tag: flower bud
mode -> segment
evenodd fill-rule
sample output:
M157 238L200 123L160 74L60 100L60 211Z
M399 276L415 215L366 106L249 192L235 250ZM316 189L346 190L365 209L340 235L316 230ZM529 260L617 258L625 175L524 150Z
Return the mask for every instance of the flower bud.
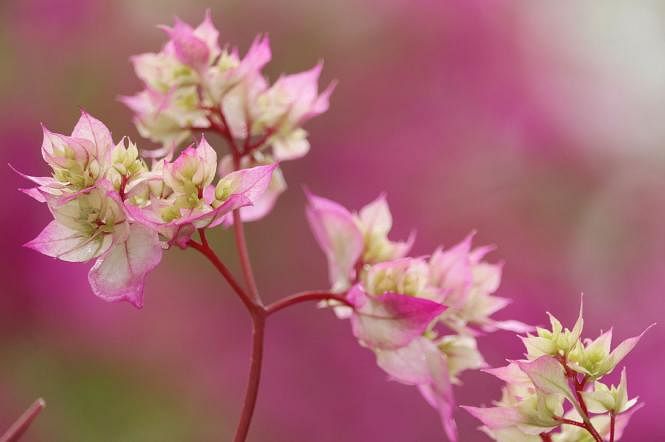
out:
M173 162L165 164L164 169L164 182L176 193L185 195L189 198L196 200L202 198L204 189L211 184L215 177L217 165L217 158L216 153L203 137L196 148L190 147L184 150Z

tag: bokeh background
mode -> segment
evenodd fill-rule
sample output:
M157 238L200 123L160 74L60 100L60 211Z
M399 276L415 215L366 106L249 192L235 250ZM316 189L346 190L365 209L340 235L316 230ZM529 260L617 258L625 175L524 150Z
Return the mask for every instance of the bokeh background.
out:
M257 32L270 32L274 54L270 77L307 68L325 58L324 81L340 80L329 112L308 124L313 148L306 158L283 165L290 188L266 221L246 227L259 285L268 301L302 289L326 287L326 266L304 220L302 185L355 209L385 190L395 215L394 238L405 237L413 227L419 232L415 252L428 253L440 244L451 245L476 228L478 241L499 246L492 259L507 263L500 294L515 300L499 317L544 324L549 310L571 325L575 319L581 291L585 293L587 337L613 324L617 340L636 335L652 322L659 322L627 359L630 391L647 405L634 416L624 441L665 441L663 378L665 366L665 271L665 3L655 0L594 2L337 0L327 1L3 0L0 6L0 162L38 176L47 170L40 160L41 121L57 132L69 133L82 107L108 124L117 139L124 134L139 139L128 112L115 98L139 89L127 57L159 48L165 36L154 25L171 22L174 14L197 24L209 7L225 41L246 49ZM48 222L48 211L14 189L26 184L4 165L0 169L0 428L4 429L38 395L49 403L25 441L209 441L230 439L239 411L249 351L249 322L241 306L207 262L191 251L172 250L148 280L145 309L139 311L126 304L106 304L92 295L87 284L87 266L57 262L21 247ZM257 442L444 441L437 417L413 388L386 381L370 353L357 345L347 324L308 304L270 318L262 389L250 440ZM483 373L467 373L457 394L460 404L488 404L499 396L499 383ZM522 355L521 342L511 333L500 332L480 340L481 349L492 366ZM461 411L457 413L462 442L488 440L474 429L478 423ZM231 234L221 230L211 236L220 253L235 266Z

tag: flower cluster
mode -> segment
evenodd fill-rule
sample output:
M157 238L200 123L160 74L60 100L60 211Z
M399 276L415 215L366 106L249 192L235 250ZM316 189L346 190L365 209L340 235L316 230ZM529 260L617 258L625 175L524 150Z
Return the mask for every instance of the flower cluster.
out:
M581 340L583 325L582 309L572 330L565 328L554 316L550 315L551 329L537 328L535 336L530 334L522 338L526 349L526 359L513 361L504 367L483 370L505 382L501 399L491 408L463 407L483 423L482 430L495 440L502 442L534 442L539 441L576 442L609 440L613 442L619 440L632 414L643 405L637 403L637 398L628 399L626 369L622 370L619 384L609 386L600 380L611 372L635 346L643 334L627 339L611 350L612 330L607 331L594 340L589 339Z
M438 411L449 439L456 440L456 427L452 416L454 407L452 384L460 384L459 375L465 370L485 367L486 363L478 350L475 337L482 331L505 329L523 332L532 328L516 321L496 321L490 316L507 305L509 300L493 295L500 283L501 265L489 263L483 260L492 247L471 248L472 234L447 251L439 247L430 257L407 257L414 240L413 233L406 241L396 242L387 238L392 226L392 216L383 195L354 214L335 202L310 194L306 213L312 230L328 261L332 290L344 294L351 307L333 303L337 316L350 318L354 335L361 344L374 352L379 366L394 380L417 387L428 403Z
M430 256L408 256L415 239L414 233L402 242L389 239L393 219L384 195L354 213L334 202L308 193L307 217L315 238L327 257L331 290L323 292L303 292L265 306L255 285L241 222L261 219L270 212L287 185L277 163L302 157L310 149L303 123L327 110L334 83L318 93L321 62L308 71L280 77L272 85L261 71L272 58L267 36L257 37L243 58L237 49L219 46L219 34L207 13L202 23L195 28L177 19L173 27L163 27L169 38L160 52L133 56L134 70L145 86L139 94L121 99L132 110L139 133L162 146L155 150L141 150L126 137L115 143L107 126L84 111L70 136L43 129L42 156L52 172L44 177L22 175L35 185L22 191L47 206L54 219L27 246L52 257L71 262L94 262L88 277L94 294L108 301L126 300L141 308L145 276L157 266L165 249L193 247L211 261L248 309L254 328L252 361L261 361L265 321L270 314L297 303L315 300L333 309L338 318L349 319L353 333L361 345L372 351L380 368L396 381L417 387L426 401L437 410L450 441L457 441L453 391L463 371L488 367L475 340L483 333L502 329L526 334L534 329L518 321L493 319L510 301L495 295L501 281L502 265L484 260L493 247L472 247L473 233L451 248L437 248ZM628 397L625 369L618 385L609 386L599 380L612 372L641 337L630 338L611 351L611 330L592 341L581 341L582 313L571 331L550 315L552 330L539 329L523 338L527 351L526 359L509 363L507 367L485 370L506 382L501 401L491 408L464 407L484 423L483 431L498 441L549 441L566 442L618 440L632 413L641 406ZM205 231L218 226L235 228L236 245L245 283L243 287L207 243ZM245 440L257 395L261 364L252 364L244 409L234 440ZM185 148L195 133L212 132L222 137L229 150L219 157L203 135ZM192 237L198 231L200 243Z
M132 57L135 73L144 83L144 90L133 96L123 97L122 101L136 114L134 120L141 135L164 146L152 155L168 155L195 131L222 131L231 141L236 161L242 159L244 167L300 158L308 152L310 146L302 123L328 110L329 97L335 87L333 82L322 92L318 92L318 81L322 66L321 62L305 72L282 76L271 85L261 71L271 58L271 50L267 36L257 37L243 58L237 49L221 48L218 42L219 33L208 14L196 29L177 19L173 27L162 27L170 39L158 53L146 53ZM276 198L286 187L281 174L277 173L270 187L270 193L256 210L243 212L243 221L257 220L270 209ZM233 163L230 156L222 160L227 166Z
M257 221L269 212L287 186L276 161L303 157L309 147L302 125L307 119L326 111L333 84L319 95L317 85L321 64L306 72L281 77L271 86L260 71L271 58L267 37L257 38L243 59L236 50L220 49L218 33L208 14L196 29L177 19L174 27L163 27L170 38L160 52L144 54L132 58L136 73L145 84L145 89L136 96L121 98L135 113L135 121L141 135L161 143L161 149L143 151L144 160L135 144L125 138L115 144L106 125L84 112L70 136L53 133L44 128L43 157L53 171L50 177L27 177L38 186L23 191L47 206L55 218L40 235L26 245L48 255L67 261L85 262L96 259L88 277L93 291L106 300L127 300L141 307L144 276L159 263L163 250L174 244L185 248L196 230L234 224L231 212L245 206L239 214L241 221ZM230 151L218 161L217 153L204 138L176 154L181 144L195 131L210 130L225 136Z
M197 146L184 149L176 159L153 161L150 166L140 157L137 145L124 138L117 144L113 142L110 131L102 122L83 112L70 137L43 129L42 155L52 172L51 176L41 177L24 176L35 183L36 187L22 190L38 201L46 204L54 218L38 236L25 245L49 256L72 262L96 261L89 273L89 281L94 293L108 301L126 300L140 308L141 304L145 276L160 262L163 250L175 244L184 247L197 229L210 228L227 222L230 212L259 200L269 186L275 164L258 166L229 173L217 179L217 155L203 137Z

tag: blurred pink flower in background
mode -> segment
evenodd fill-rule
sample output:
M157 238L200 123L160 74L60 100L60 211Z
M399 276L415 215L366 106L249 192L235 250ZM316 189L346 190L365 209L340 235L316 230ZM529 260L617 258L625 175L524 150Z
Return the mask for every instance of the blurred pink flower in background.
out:
M394 215L393 239L407 238L413 226L419 226L413 255L431 253L430 244L454 244L471 229L477 229L479 243L496 243L495 259L505 263L499 296L511 298L510 317L541 318L544 310L556 311L570 323L576 316L579 292L585 292L587 331L614 324L617 336L631 336L663 314L665 235L661 221L665 215L665 156L662 151L665 86L664 8L657 2L563 2L547 4L515 1L310 1L204 2L12 0L0 4L0 72L2 160L23 171L41 170L39 121L47 121L54 132L66 132L78 116L78 105L103 119L112 131L138 138L130 113L116 98L139 90L128 56L157 48L164 36L154 23L171 23L174 14L193 24L210 7L224 37L246 50L257 32L267 32L280 57L265 72L273 82L283 71L308 69L322 55L326 66L320 85L339 79L328 114L307 124L311 148L306 161L283 163L290 186L263 223L246 226L259 283L269 301L306 287L326 287L328 282L326 261L308 230L301 184L348 207L360 207L385 189ZM249 336L241 306L192 252L173 251L154 272L146 291L151 305L139 312L126 305L108 305L89 295L84 267L54 261L19 247L50 221L48 214L15 190L26 183L8 168L0 168L2 210L0 331L0 422L11 422L35 396L44 396L49 404L25 440L154 440L215 440L219 432L231 435L244 378ZM371 353L357 346L349 327L329 314L298 309L270 323L264 383L250 441L274 441L397 440L442 440L440 422L415 390L386 382ZM658 349L665 343L665 333L659 325L649 332L627 358L631 388L647 406L632 417L623 440L665 439L665 428L659 418L665 403L658 389L665 357ZM481 373L461 374L465 386L456 399L461 404L489 404L500 383ZM507 355L520 355L521 343L509 333L485 336L478 345L490 366L500 366ZM472 417L457 413L463 441L485 440ZM232 238L221 230L210 238L220 250L231 250Z

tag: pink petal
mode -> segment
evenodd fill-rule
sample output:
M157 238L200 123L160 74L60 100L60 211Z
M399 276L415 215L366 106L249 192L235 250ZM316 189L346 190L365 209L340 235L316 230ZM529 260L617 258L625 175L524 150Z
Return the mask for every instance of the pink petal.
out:
M176 22L173 28L167 27L162 27L171 38L170 42L177 58L183 64L197 68L202 68L207 65L210 57L210 51L205 41L195 35L194 30L187 24L176 18Z
M456 423L452 417L454 405L454 399L445 356L432 341L424 337L420 337L410 342L407 346L392 350L377 350L377 364L395 380L408 385L416 385L427 402L438 411L445 430L450 441L457 441Z
M210 9L207 9L205 15L203 22L198 27L194 29L194 34L205 42L210 53L210 58L215 58L221 51L218 41L219 36L219 32L212 21L211 13Z
M29 196L37 201L41 203L45 203L47 200L43 193L41 192L39 188L35 187L33 188L19 188L18 190Z
M536 388L546 394L560 394L569 399L572 403L576 403L574 395L571 389L562 364L555 358L546 355L538 358L532 361L514 361L519 367L531 380Z
M393 221L389 206L388 205L385 194L382 194L373 201L362 208L359 212L359 217L363 225L368 230L377 232L383 235L387 234L391 230Z
M625 340L616 347L610 354L614 365L616 366L637 344L642 337L649 329L656 324L651 324L638 336L633 337Z
M522 423L523 419L518 410L514 408L500 407L491 407L483 408L468 406L460 406L473 416L480 420L484 425L490 429L500 429L514 426Z
M362 234L356 225L350 212L342 206L330 200L307 193L308 203L306 210L306 215L311 229L317 242L326 255L328 262L330 283L333 287L348 288L349 282L353 275L355 266L362 253L364 242Z
M63 135L50 132L46 127L42 126L43 134L43 138L41 150L43 159L50 165L66 166L66 164L69 160L56 156L54 152L61 149L65 146L74 151L75 157L78 161L85 163L89 159L90 155L97 155L97 147L92 139L76 137L70 137Z
M483 324L482 327L483 331L492 332L498 330L510 331L521 334L531 332L535 330L535 327L524 323L520 321L513 320L509 320L497 321L492 320L486 324Z
M79 232L73 230L66 227L54 220L50 222L36 238L25 244L25 247L31 248L45 255L57 258L64 261L75 262L83 262L88 261L106 252L112 244L112 240L110 234L103 237L91 238L84 236Z
M271 59L271 50L268 35L258 35L253 41L248 51L236 69L234 73L237 77L242 78L248 75L256 75Z
M306 120L313 117L321 114L327 111L329 107L329 98L335 90L337 83L336 81L332 81L320 95L316 99L312 105L309 112L303 116L302 120Z
M374 349L396 349L407 345L423 333L431 322L446 309L443 305L428 300L400 294L388 293L378 296L367 296L358 284L349 291L347 298L356 308L355 314L351 316L351 321L354 335L364 345Z
M393 242L394 246L394 254L393 259L397 259L405 257L409 252L413 246L416 238L416 232L412 231L406 241L398 242Z
M471 262L469 254L473 234L469 234L462 242L448 250L440 250L435 251L430 260L430 265L435 283L438 287L449 290L449 292L446 303L451 306L457 306L464 302L467 298L472 281L472 275Z
M128 301L138 308L142 307L143 301L143 287L146 274L155 268L162 258L162 249L157 234L144 226L137 224L130 226L129 234L126 241L117 244L103 256L99 258L89 272L89 281L94 294L109 302L124 300Z
M101 121L82 111L81 116L73 130L72 137L88 140L92 142L96 147L96 157L101 159L105 157L106 154L110 154L110 151L113 146L113 142L111 133L109 130Z
M512 362L509 365L501 367L484 369L480 371L482 371L492 375L503 381L508 384L517 384L522 383L529 382L528 375L523 371L520 368L516 363Z
M318 95L318 80L323 66L320 62L312 68L306 71L281 77L275 84L274 87L283 89L292 99L290 113L292 118L296 124L301 124L307 120L328 110L328 98L334 88L334 84L331 84L321 96Z
M273 188L269 185L264 193L256 198L253 205L244 207L240 212L242 221L249 222L260 220L270 213L274 207L280 194L284 192L285 188Z
M231 184L231 193L242 195L252 202L256 201L259 197L265 193L270 183L274 171L278 166L277 162L272 164L253 167L232 172L225 176L223 180L228 180Z

